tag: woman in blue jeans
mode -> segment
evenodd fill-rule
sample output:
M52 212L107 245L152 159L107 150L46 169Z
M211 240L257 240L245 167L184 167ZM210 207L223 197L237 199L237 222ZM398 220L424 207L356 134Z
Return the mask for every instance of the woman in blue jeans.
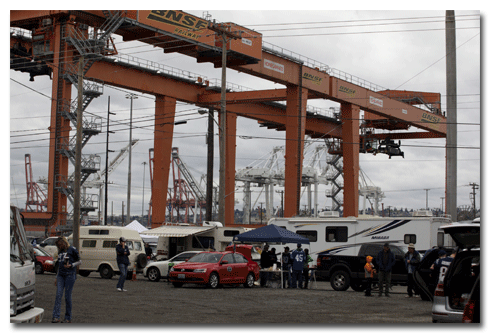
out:
M71 323L72 319L72 292L76 278L76 267L80 265L81 263L79 255L76 249L70 245L65 237L59 237L55 243L58 249L58 272L55 281L55 285L57 288L52 320L53 323L60 323L61 304L63 293L65 293L65 301L66 309L64 321L66 323Z
M117 264L120 271L120 276L116 287L118 291L127 291L124 288L124 283L126 279L127 273L127 269L130 262L128 257L130 254L129 248L126 244L126 238L122 237L119 239L120 243L116 245Z

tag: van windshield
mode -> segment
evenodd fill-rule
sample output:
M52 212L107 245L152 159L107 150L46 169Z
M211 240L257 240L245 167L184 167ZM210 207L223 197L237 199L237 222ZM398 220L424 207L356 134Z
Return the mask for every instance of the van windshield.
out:
M188 260L188 262L192 262L211 263L218 263L221 258L223 254L219 253L199 253L194 256Z

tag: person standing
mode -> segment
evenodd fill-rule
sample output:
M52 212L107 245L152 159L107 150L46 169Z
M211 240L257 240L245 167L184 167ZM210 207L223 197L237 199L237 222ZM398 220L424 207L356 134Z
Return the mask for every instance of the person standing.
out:
M306 258L303 264L303 273L304 283L305 281L304 289L308 289L309 275L309 263L313 261L313 260L309 254L309 250L307 249L304 250L305 254L305 258Z
M388 297L390 296L389 293L391 286L391 274L392 268L395 263L395 258L389 247L389 243L385 243L382 250L378 253L376 260L379 270L378 269L379 286L379 297L381 297L383 293L383 288L385 291L385 296Z
M414 296L418 298L418 289L415 285L413 275L416 266L420 263L421 257L418 251L416 251L413 243L410 243L408 247L408 251L409 252L405 253L404 260L407 271L407 298L410 298Z
M364 267L365 273L365 278L367 282L367 286L365 292L365 296L371 296L372 285L372 281L375 273L376 273L376 271L372 262L373 258L374 257L368 256L366 258L366 263Z
M263 271L261 271L267 269L272 266L270 258L269 248L270 247L266 244L263 248L260 259L260 264L261 268L260 275L260 285L261 287L265 287L268 281L269 277L269 272Z
M297 250L293 251L291 256L292 260L292 288L298 288L299 286L300 290L303 286L303 272L304 262L306 261L306 257L305 253L301 247L300 243L297 244Z
M447 257L447 254L445 250L440 250L438 254L440 256L439 257L430 268L433 272L433 277L435 281L435 284L442 283L444 279L444 276L454 258L453 256Z
M68 323L72 323L72 293L76 277L76 267L80 265L81 263L80 257L77 250L72 246L70 246L68 240L64 237L59 237L55 243L58 250L58 269L54 285L57 287L54 309L53 312L52 323L60 323L61 303L64 291L65 295L65 302L66 310L64 320L63 322Z
M128 291L124 288L124 284L127 276L128 266L130 264L129 259L130 252L128 247L126 244L126 238L122 237L119 239L120 243L116 245L117 264L120 271L120 276L116 287L118 291Z
M283 253L282 252L282 257L281 261L282 261L283 279L283 288L286 288L286 282L287 280L287 285L290 289L292 287L291 278L291 253L289 252L289 248L290 247L286 246Z

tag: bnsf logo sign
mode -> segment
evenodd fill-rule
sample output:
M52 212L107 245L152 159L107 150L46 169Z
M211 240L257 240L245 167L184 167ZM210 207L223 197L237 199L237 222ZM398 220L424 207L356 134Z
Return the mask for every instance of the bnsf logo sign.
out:
M423 113L422 116L421 121L425 122L434 123L438 123L440 122L440 118L436 116L428 114L429 113Z
M208 27L208 22L206 21L179 11L165 10L154 10L150 12L147 18L148 19L177 26L184 28L193 29L203 29Z

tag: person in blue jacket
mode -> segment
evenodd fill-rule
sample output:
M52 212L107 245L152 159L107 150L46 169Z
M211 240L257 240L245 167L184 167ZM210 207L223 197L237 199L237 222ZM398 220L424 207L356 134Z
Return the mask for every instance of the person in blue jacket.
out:
M60 237L55 241L58 251L58 269L54 285L57 287L55 302L52 319L52 323L60 323L61 304L63 293L65 293L65 303L66 309L64 321L66 323L71 323L72 319L72 293L76 277L76 267L80 265L81 263L80 257L77 250L72 246L70 246L68 240L64 237Z
M297 249L293 251L291 255L292 263L292 288L298 288L298 286L301 290L303 287L303 271L304 263L306 260L306 255L302 248L300 243L297 244Z
M120 272L120 276L116 287L118 291L128 291L124 287L125 279L126 281L127 271L128 265L130 264L128 256L131 254L128 247L126 244L126 240L123 236L119 238L120 243L116 245L117 262Z
M391 251L389 247L389 243L385 243L382 250L378 253L376 260L378 267L379 288L379 292L378 296L381 297L383 293L383 288L387 297L391 296L389 294L391 286L391 274L393 266L395 263L395 256Z
M418 251L416 251L413 243L409 243L408 250L404 257L405 266L407 270L407 298L410 298L414 296L418 298L419 291L415 284L413 275L416 267L418 266L421 260L421 257Z

